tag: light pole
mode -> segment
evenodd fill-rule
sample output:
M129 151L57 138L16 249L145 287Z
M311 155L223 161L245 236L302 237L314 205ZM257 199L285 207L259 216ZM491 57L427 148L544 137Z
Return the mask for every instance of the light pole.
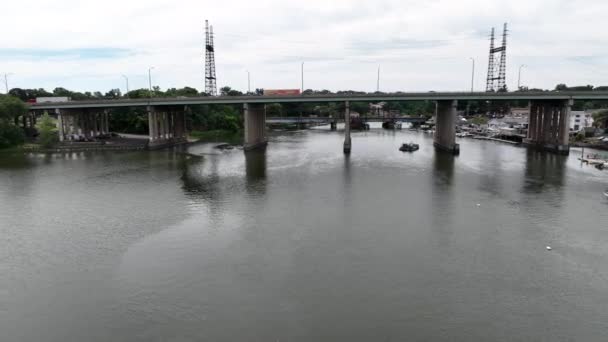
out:
M252 93L251 92L250 87L250 73L247 69L247 73L248 89L248 94Z
M471 85L471 92L474 92L474 83L475 65L475 59L472 57L470 57L470 58L472 62L472 68Z
M522 68L526 66L527 65L522 64L521 66L520 64L518 75L518 90L520 90L521 86L521 72Z
M303 96L304 90L304 62L302 62L301 65L301 90Z
M123 74L121 76L125 79L126 83L126 93L125 93L128 97L129 89L129 81L127 76Z
M149 79L149 85L150 97L152 97L152 89L151 74L151 70L155 68L153 66L148 69Z
M380 80L380 66L379 64L377 71L377 88L376 92L379 92Z

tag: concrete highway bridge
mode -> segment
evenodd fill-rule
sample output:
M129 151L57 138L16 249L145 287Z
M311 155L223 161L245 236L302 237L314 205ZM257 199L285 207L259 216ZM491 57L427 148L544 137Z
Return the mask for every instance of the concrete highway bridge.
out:
M456 108L459 101L505 101L522 100L529 101L530 113L528 134L525 141L530 145L559 153L569 153L569 117L574 100L608 100L608 92L601 91L567 92L506 92L502 93L472 92L438 92L359 95L327 95L204 97L99 100L30 104L29 110L35 115L43 111L52 111L57 115L60 140L65 140L71 132L80 132L90 136L108 132L108 109L120 107L143 107L148 111L149 147L168 145L184 141L186 132L185 125L185 114L191 105L208 104L235 104L243 106L244 122L244 146L246 150L267 145L265 105L275 103L344 103L344 122L350 123L350 102L431 101L436 101L437 105L436 130L433 144L439 149L459 154L459 147L455 140ZM352 145L349 125L345 124L344 153L350 153Z

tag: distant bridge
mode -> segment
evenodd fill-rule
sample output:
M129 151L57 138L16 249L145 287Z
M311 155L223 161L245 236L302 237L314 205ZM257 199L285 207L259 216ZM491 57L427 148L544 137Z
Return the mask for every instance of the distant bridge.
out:
M287 123L285 124L295 123L318 124L329 124L332 122L345 122L343 117L338 118L326 117L266 117L266 123L276 124ZM365 116L360 119L366 122L380 122L391 121L411 123L423 123L427 121L427 118L423 117L381 117L375 116L365 117Z

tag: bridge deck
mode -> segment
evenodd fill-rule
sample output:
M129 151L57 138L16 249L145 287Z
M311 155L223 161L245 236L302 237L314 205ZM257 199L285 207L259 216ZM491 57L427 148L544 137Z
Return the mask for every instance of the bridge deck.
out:
M94 100L48 103L38 103L29 105L31 109L62 109L132 107L153 105L158 106L177 106L203 104L283 103L317 103L350 101L355 102L406 101L433 101L442 100L481 101L518 100L608 100L608 91L562 92L513 92L497 93L475 92L442 92L384 94L362 95L309 95L287 96L236 96L171 98L129 99L107 100Z

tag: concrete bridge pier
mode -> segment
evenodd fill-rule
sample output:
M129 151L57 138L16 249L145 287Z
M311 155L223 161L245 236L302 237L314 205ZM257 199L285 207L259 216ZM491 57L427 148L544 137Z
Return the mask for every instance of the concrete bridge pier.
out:
M523 141L529 146L543 150L560 154L569 154L569 119L573 100L566 100L564 101L531 101L529 105L530 111L527 138Z
M244 151L265 147L267 145L266 128L266 119L265 104L259 104L245 103L243 109L244 107Z
M160 108L152 106L147 107L148 114L149 136L149 141L148 146L151 148L159 148L167 146L186 142L185 114L187 107L168 107Z
M437 103L436 130L434 136L434 145L436 149L454 154L459 154L459 145L455 141L455 130L457 115L457 100L439 100Z
M65 140L65 136L64 123L65 118L61 110L59 109L55 109L55 112L57 116L57 123L56 123L58 130L59 141L62 142Z
M332 131L336 131L337 129L337 120L334 120L330 122L330 130Z
M345 112L344 116L345 124L345 138L343 146L343 152L346 154L350 154L352 146L351 136L350 131L350 106L349 101L345 101Z

